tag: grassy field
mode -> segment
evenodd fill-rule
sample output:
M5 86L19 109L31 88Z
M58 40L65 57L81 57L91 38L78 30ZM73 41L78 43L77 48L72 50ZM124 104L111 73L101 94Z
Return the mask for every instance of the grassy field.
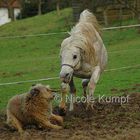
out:
M59 76L60 67L60 63L59 56L60 45L62 41L67 35L65 34L58 34L56 35L45 36L39 37L28 37L12 39L8 39L0 38L0 83L28 80ZM103 31L103 39L109 53L109 61L107 69L123 67L124 66L131 66L136 65L140 63L140 34L138 34L136 29L125 29L125 30ZM35 34L55 32L65 31L69 30L72 26L72 13L71 9L66 9L61 11L61 15L62 16L58 17L55 11L48 14L14 22L8 24L0 27L0 36L12 36L30 34ZM130 85L136 84L140 82L140 67L131 69L106 72L102 75L96 89L95 95L103 94L108 96L111 92L110 90L113 88L129 88ZM9 98L16 94L19 94L27 91L32 84L31 82L27 84L14 85L4 86L0 86L0 109L4 109L6 105ZM59 80L50 80L41 83L48 84L55 88L59 88L60 84ZM81 81L78 79L76 79L76 85L78 94L82 94Z

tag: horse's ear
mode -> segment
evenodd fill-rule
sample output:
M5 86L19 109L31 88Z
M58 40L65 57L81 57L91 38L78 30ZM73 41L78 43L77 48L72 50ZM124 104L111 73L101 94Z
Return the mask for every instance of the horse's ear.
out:
M30 90L30 94L33 96L37 96L40 92L40 90L36 88L34 88Z

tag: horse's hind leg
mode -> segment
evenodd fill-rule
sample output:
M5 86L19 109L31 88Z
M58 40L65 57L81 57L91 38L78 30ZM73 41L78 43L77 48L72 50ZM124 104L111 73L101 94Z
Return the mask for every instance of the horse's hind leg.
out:
M89 81L89 79L83 79L82 82L83 92L83 96L86 97L87 97L87 88Z
M87 109L90 105L93 110L93 101L94 103L93 97L96 85L98 81L100 76L101 70L99 66L96 66L93 72L90 80L88 86L89 90L88 101Z

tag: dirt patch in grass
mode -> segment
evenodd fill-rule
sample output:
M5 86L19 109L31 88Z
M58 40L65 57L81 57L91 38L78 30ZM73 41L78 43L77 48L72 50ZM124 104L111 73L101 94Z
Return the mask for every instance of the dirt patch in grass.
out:
M85 104L79 103L80 104L75 104L75 110L72 112L67 111L67 113L65 117L64 118L64 127L63 129L58 131L54 130L40 130L33 126L29 126L26 130L25 135L24 133L23 139L28 140L67 140L65 139L72 140L139 140L140 138L140 92L136 93L132 92L129 97L129 102L121 105L120 103L112 103L100 102L100 104L97 100L94 104L94 108L92 111L91 109L87 110ZM6 127L4 123L6 118L6 117L3 112L2 114L1 112L0 119L0 140L17 140L21 139L17 131L12 131ZM126 91L128 91L129 90L124 90L125 94L122 96L127 96ZM140 86L136 84L137 91ZM56 113L58 108L57 107L54 110Z

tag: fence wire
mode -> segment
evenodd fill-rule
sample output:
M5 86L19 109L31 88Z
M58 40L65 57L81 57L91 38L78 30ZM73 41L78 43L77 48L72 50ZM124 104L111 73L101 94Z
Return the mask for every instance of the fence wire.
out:
M45 81L53 80L57 80L60 78L58 77L51 77L49 78L40 79L28 80L22 81L12 82L4 83L0 83L0 86L13 85L21 84L28 83L38 82ZM140 64L136 64L138 65L129 66L125 66L123 67L108 69L104 71L107 72L122 70L136 68L140 67Z
M0 36L0 39L14 39L18 38L33 37L49 36L64 34L68 34L70 32L66 31L62 31L64 32L54 32L50 33L38 34L20 35L14 36ZM32 80L34 79L22 81L9 82L5 83L0 83L0 86L3 86L14 85L28 83L39 82L44 81L55 80L59 80L59 77L51 77L47 78L40 79L36 79ZM106 31L121 29L126 29L131 28L140 27L140 24L137 24L133 25L120 26L112 27L104 28L101 30ZM126 66L120 67L118 68L106 69L105 72L109 72L113 71L124 70L128 69L139 68L140 66L140 64L136 64L138 65ZM130 49L126 50L116 51L111 51L107 53L119 53L123 51L136 50L138 50L139 52L140 49ZM55 57L51 57L49 58L53 58Z
M50 33L36 34L21 35L11 36L0 36L0 39L14 39L19 38L34 37L49 36L56 35L65 34L69 34L69 32L68 31L64 31L62 32L54 32ZM132 25L120 26L112 27L104 28L101 30L105 31L110 30L122 29L140 27L140 24L134 24L136 25Z

